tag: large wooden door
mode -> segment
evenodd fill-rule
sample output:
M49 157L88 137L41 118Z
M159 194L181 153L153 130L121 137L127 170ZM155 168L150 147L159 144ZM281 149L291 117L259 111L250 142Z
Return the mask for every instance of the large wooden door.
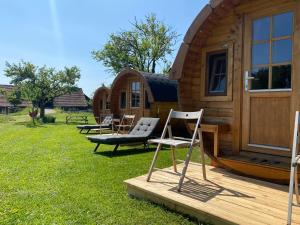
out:
M280 155L288 155L290 147L291 117L293 114L291 109L292 83L292 57L294 24L294 13L292 9L281 12L276 12L272 11L265 15L247 15L245 19L244 48L244 79L243 97L242 136L242 144L243 150L247 150Z

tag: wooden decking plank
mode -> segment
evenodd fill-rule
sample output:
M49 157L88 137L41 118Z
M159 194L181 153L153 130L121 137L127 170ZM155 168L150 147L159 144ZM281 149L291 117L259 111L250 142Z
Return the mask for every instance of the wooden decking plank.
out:
M224 198L220 198L216 197L217 198L213 198L210 202L210 205L212 205L218 208L221 204L226 210L230 208L234 211L240 209L241 207L244 208L247 212L244 213L240 211L240 214L249 218L249 213L251 214L250 219L254 220L254 221L263 223L264 224L268 224L268 220L269 222L271 218L272 219L272 223L276 222L277 224L282 223L283 223L282 218L283 214L282 216L278 218L278 222L274 217L274 215L279 215L277 214L283 211L277 210L277 213L275 209L272 213L268 213L265 217L262 218L258 216L262 213L262 210L256 206L262 206L264 205L257 204L253 206L253 204L250 208L249 203L246 199L244 202L245 203L244 207L243 204L241 203L229 201L224 200ZM156 173L155 177L153 177L153 181L161 181L164 179L160 179L164 177L158 177ZM170 186L170 184L165 184L163 185ZM155 186L161 186L156 183ZM191 201L191 205L195 202ZM189 199L187 199L186 202L189 202ZM235 198L235 200L240 200L237 198ZM161 191L163 189L159 187ZM273 208L269 208L270 211ZM142 183L145 181L141 181ZM178 200L180 201L180 197ZM159 188L158 187L154 187L157 188Z
M146 182L145 175L125 181L128 187L128 191L133 193L137 190L147 199L157 202L163 204L168 202L167 206L175 210L182 209L179 211L192 215L209 219L222 225L220 221L237 224L286 224L287 208L287 201L288 195L286 191L287 188L280 185L274 185L270 183L236 175L224 171L223 169L211 167L207 166L207 176L213 183L202 179L201 165L189 165L187 175L188 179L186 179L181 193L176 192L176 188L179 180L179 176L173 173L173 167L163 169L163 171L155 171L150 182ZM294 224L300 224L300 207L294 207L293 212L293 218ZM180 171L182 166L181 164L177 166Z
M197 211L196 212L196 214L200 212L206 214L205 215L224 220L229 222L240 221L244 223L242 224L250 224L248 225L255 224L265 224L267 223L259 222L253 220L249 222L248 220L249 216L247 215L246 217L241 215L233 214L226 209L226 210L223 209L210 204L208 205L203 206L199 207L201 204L198 205L198 207L195 207L195 203L191 202L186 199L179 197L175 195L170 195L166 194L166 192L161 190L159 193L152 192L154 191L150 189L146 191L147 195L146 199L153 200L153 195L157 195L157 198L162 199L163 204L165 201L172 202L175 206L176 207L171 207L174 209L178 207L183 206L189 210ZM135 189L136 187L137 189L138 185L133 185ZM240 223L236 223L234 224L238 224Z

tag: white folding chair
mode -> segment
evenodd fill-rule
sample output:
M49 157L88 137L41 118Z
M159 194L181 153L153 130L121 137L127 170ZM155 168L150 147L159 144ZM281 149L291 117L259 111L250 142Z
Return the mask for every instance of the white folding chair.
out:
M294 133L293 140L292 152L291 163L290 182L289 186L289 190L288 211L288 215L287 224L289 225L291 224L292 216L293 196L295 190L296 200L297 204L300 204L299 194L298 179L298 165L300 162L300 157L298 149L299 143L299 123L300 125L299 111L297 111L295 117Z
M184 162L184 166L181 174L178 186L178 191L180 191L185 177L190 160L193 148L196 144L200 146L200 150L201 156L203 177L206 181L206 174L204 152L202 134L201 127L200 129L201 120L203 116L203 108L199 111L195 112L181 112L175 111L171 109L164 128L161 138L149 140L148 143L158 144L155 154L150 167L147 179L149 183L156 162L158 157L158 154L161 149L162 145L167 145L171 147L172 157L174 172L177 172L176 160L175 155L175 148L182 147L188 147L189 149ZM191 139L179 137L172 136L171 123L171 119L197 120L196 122L192 138ZM165 137L168 131L168 138ZM196 140L197 134L199 139Z

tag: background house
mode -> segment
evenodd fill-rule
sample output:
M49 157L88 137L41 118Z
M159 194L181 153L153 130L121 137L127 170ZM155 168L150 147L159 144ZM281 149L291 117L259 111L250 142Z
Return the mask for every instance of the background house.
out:
M16 107L10 103L9 102L6 98L1 92L0 94L0 113L3 114L8 114L8 113L16 110L16 108L25 108L31 106L31 103L28 101L22 101L22 103ZM13 91L14 87L13 85L6 85L0 84L0 90L8 93Z
M65 94L55 98L53 102L53 107L58 107L64 110L68 111L72 111L87 110L88 108L88 104L89 98L84 94L82 89L80 88L70 93L66 94Z

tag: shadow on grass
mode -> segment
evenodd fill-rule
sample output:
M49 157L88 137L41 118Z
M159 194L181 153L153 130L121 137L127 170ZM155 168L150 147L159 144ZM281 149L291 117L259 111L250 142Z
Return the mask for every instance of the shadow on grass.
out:
M115 152L112 151L114 150L107 151L109 150L102 151L98 149L98 151L93 153L96 155L98 155L108 157L110 158L115 157L121 157L125 156L132 155L142 154L155 151L157 149L155 148L145 148L147 149L141 148L130 148L126 149L122 149Z

